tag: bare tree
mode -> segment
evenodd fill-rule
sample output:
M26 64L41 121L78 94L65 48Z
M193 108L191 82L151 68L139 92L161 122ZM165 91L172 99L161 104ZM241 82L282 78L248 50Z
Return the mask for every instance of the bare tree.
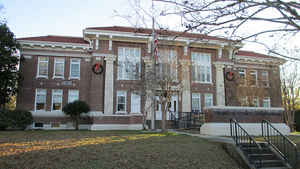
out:
M161 11L161 15L173 15L175 14L181 17L182 21L182 26L184 26L186 30L184 31L196 31L205 34L209 34L221 36L235 40L239 42L243 40L247 40L257 42L259 37L264 36L268 38L268 39L277 37L290 35L294 36L299 34L300 28L300 2L293 0L284 1L282 0L226 0L228 1L220 0L206 0L208 1L200 0L154 0L158 2L163 2L163 4L167 4L169 7ZM271 53L286 57L283 53L273 52ZM252 25L258 25L254 28ZM254 29L248 29L252 27ZM268 48L271 52L270 48Z
M299 68L296 63L289 63L281 68L281 81L282 99L282 103L285 110L284 115L284 119L285 121L289 126L292 131L294 131L294 120L295 112L298 105L299 107L299 102L296 101L300 99L299 86L299 79L300 81L299 74Z

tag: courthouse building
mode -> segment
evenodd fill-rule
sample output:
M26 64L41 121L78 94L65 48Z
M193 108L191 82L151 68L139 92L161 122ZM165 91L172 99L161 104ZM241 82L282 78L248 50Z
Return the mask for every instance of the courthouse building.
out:
M147 97L140 94L142 80L141 76L145 75L147 64L151 64L152 56L151 52L152 36L152 29L112 26L114 27L91 27L83 30L83 37L56 36L52 35L47 36L19 38L18 42L22 45L21 55L25 60L19 65L24 77L17 99L17 107L30 110L35 118L31 128L54 129L72 129L73 125L70 119L61 111L64 105L75 100L82 100L89 104L91 110L81 121L80 128L94 130L117 129L142 129L144 118L151 119L152 112L146 108ZM158 37L158 57L157 62L162 63L172 62L177 65L176 69L169 69L169 73L175 73L178 80L182 82L182 90L172 96L169 110L175 112L181 112L202 111L205 107L214 106L242 106L265 107L281 107L280 79L279 66L284 63L282 59L250 51L239 50L243 44L226 39L194 33L187 33L163 30L156 30ZM156 119L160 121L161 117L160 105L156 109Z

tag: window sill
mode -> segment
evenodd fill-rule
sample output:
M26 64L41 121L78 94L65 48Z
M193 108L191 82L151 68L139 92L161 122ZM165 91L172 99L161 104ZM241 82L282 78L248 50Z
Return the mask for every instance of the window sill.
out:
M203 84L208 84L213 85L213 83L211 82L204 82L196 81L192 81L192 83Z
M115 112L115 114L122 115L129 114L125 111L119 111Z
M78 77L69 77L68 80L80 80L80 78Z
M42 78L47 79L48 79L48 76L37 76L36 79Z
M60 79L64 80L64 77L59 76L55 76L51 79Z

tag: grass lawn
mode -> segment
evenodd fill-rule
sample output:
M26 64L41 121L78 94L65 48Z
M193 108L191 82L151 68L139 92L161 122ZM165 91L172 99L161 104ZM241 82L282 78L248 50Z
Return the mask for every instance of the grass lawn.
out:
M183 135L177 135L170 133L165 134L155 133L147 133L124 131L2 131L0 134L0 169L17 169L22 168L31 169L35 168L68 169L72 169L119 168L126 168L130 169L141 168L152 168L156 169L167 168L181 168L188 169L192 168L209 169L232 169L239 168L235 161L229 157L223 149L221 144L209 142L200 138Z

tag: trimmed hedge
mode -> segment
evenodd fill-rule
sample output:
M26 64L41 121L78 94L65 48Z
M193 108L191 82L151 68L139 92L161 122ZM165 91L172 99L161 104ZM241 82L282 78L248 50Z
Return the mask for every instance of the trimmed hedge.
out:
M0 110L0 130L4 130L8 128L25 130L28 125L32 124L33 120L33 118L31 112L24 110L19 110L17 109L12 111L6 110Z
M300 110L296 110L295 115L295 119L296 131L300 131Z

